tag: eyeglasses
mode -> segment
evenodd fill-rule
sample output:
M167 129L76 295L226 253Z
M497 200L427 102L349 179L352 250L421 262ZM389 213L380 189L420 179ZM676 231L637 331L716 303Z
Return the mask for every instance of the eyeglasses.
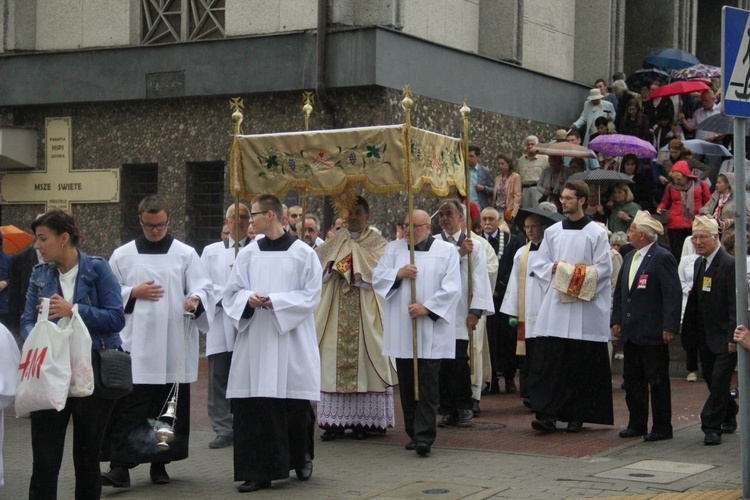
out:
M308 233L316 233L318 230L314 228L305 228L305 231Z
M713 235L694 235L691 237L691 241L695 242L707 240L713 238Z
M156 224L148 224L141 222L140 223L140 224L144 230L148 231L152 231L155 229L161 231L167 228L169 221L165 222L164 222Z
M580 197L560 197L560 200L563 201L573 201L581 199Z
M252 219L257 215L265 214L269 212L269 210L264 210L266 211L251 212L249 215L250 219Z

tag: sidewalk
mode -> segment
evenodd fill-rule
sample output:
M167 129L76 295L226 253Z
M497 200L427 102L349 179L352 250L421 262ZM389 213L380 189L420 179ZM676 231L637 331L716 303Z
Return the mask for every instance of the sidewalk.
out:
M615 427L588 425L578 436L561 432L540 437L530 427L531 413L523 407L517 395L495 395L482 399L482 414L467 428L439 429L437 441L430 456L425 459L403 449L406 440L397 401L397 428L360 442L347 437L331 442L316 442L315 468L312 479L305 484L294 479L274 482L273 487L247 496L254 498L471 498L554 499L596 497L639 499L652 498L741 498L740 434L723 436L722 446L703 446L698 414L707 393L706 384L673 379L674 440L646 444L640 439L625 440L616 435L628 422L619 376L613 377L615 400ZM232 477L232 447L213 451L206 446L214 436L205 417L205 383L199 382L193 386L191 447L189 459L167 466L173 482L162 487L150 484L147 467L142 466L131 471L132 487L126 490L104 488L103 498L134 499L207 499L242 498ZM7 412L4 454L6 487L0 491L1 499L27 498L31 464L29 419L17 419ZM61 472L59 499L73 499L73 468L69 445Z

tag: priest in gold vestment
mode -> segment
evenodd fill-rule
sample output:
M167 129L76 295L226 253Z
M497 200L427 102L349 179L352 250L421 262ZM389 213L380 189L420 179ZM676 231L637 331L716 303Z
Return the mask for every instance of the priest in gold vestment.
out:
M321 300L315 314L316 327L321 361L321 398L318 408L318 425L325 431L320 438L325 441L333 440L348 428L352 429L356 439L366 439L368 432L383 433L395 424L393 393L392 386L396 384L395 367L390 359L382 355L383 330L380 298L372 291L372 271L383 253L387 241L368 225L370 204L360 195L348 214L346 228L333 234L316 251L323 267L323 286Z

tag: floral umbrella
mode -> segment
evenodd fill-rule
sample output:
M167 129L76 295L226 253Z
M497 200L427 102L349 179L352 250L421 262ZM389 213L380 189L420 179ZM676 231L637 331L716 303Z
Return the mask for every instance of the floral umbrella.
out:
M578 157L579 158L591 158L596 159L597 157L593 151L585 147L567 142L557 142L555 143L539 143L535 148L536 152L550 156Z
M608 156L615 156L620 157L629 154L633 154L640 158L656 158L657 152L653 145L645 141L634 136L619 134L607 134L600 135L591 140L588 145L590 149Z
M703 64L698 64L676 71L673 71L671 76L673 80L689 80L701 78L719 78L722 74L721 68L715 66Z

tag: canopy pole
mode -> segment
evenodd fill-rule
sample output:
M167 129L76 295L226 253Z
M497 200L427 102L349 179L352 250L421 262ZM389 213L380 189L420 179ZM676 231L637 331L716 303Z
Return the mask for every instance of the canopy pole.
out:
M410 264L414 265L415 261L414 250L415 243L414 236L414 226L413 215L414 205L413 201L412 180L411 145L410 134L410 116L414 103L411 97L411 90L409 85L405 85L403 91L402 107L405 111L404 134L403 132L404 142L403 146L405 154L405 169L408 200L409 228L409 248ZM417 318L411 318L412 333L413 357L414 399L419 401L419 384L418 351ZM416 304L416 285L415 280L410 280L411 294L411 304Z
M235 141L236 141L241 132L241 124L244 118L243 113L239 110L244 108L244 104L242 98L235 98L230 100L230 107L233 111L232 115L232 119L235 125L234 129ZM234 226L234 252L236 257L239 251L239 230L240 226L239 221L239 203L240 199L239 194L240 193L239 189L235 189L234 217L235 221ZM231 154L230 156L230 173L232 178L230 182L234 183L237 174L234 170L235 166L231 159Z
M313 101L313 92L304 92L303 97L304 103L302 109L304 117L304 130L309 132L309 119L313 109L312 103ZM302 189L304 190L300 193L302 198L301 231L299 228L295 228L298 239L302 239L306 233L306 223L307 201L306 187Z
M466 194L465 199L465 218L467 230L466 238L471 238L472 228L470 205L471 201L470 174L468 162L469 132L469 122L468 117L471 111L464 98L463 106L459 109L462 116L463 129L462 146L464 159L465 185ZM472 254L467 254L467 295L468 299L467 318L471 307L473 292L472 261ZM469 358L471 375L475 374L474 344L475 340L473 331L469 331Z

